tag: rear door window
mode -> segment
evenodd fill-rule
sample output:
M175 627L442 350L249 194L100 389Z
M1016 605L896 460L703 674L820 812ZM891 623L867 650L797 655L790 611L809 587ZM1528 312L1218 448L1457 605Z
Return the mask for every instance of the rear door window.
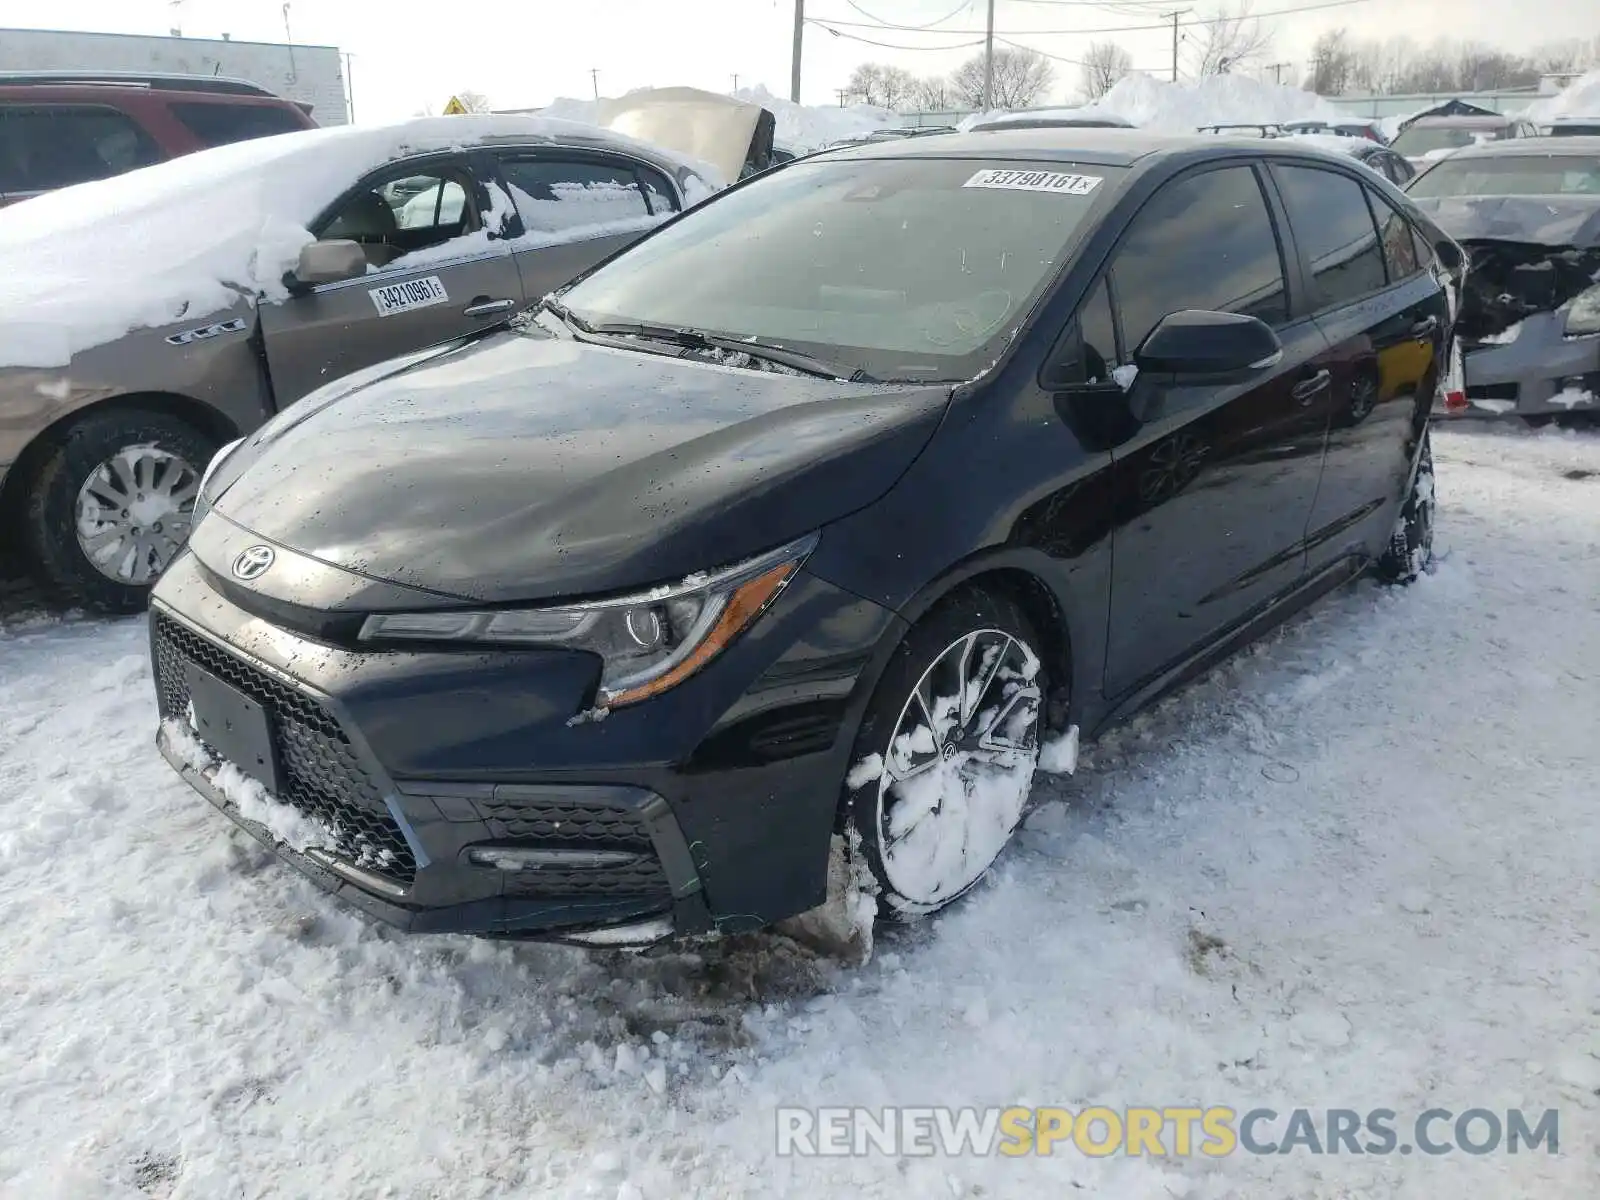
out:
M1113 261L1112 277L1127 352L1134 352L1163 318L1177 310L1194 309L1242 313L1258 317L1270 325L1283 325L1287 319L1285 283L1281 256L1268 208L1253 168L1240 165L1191 175L1164 186L1137 214Z
M282 106L266 104L243 104L220 102L174 102L169 107L173 113L207 148L267 136L304 130L306 124L296 113Z
M1337 307L1383 288L1386 282L1384 260L1365 189L1358 181L1341 173L1317 168L1275 164L1272 170L1279 183L1297 240L1310 262L1319 309Z
M592 230L597 234L618 224L644 225L652 215L652 208L632 166L598 161L566 161L548 158L507 156L500 166L526 230L533 234L566 235Z
M0 192L44 191L109 177L161 161L166 157L147 133L129 117L118 110L97 105L24 106L0 107Z

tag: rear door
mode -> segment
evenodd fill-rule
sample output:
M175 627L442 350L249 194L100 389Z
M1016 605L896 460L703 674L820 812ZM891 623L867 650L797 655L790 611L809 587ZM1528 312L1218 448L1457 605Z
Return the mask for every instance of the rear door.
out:
M280 408L326 382L391 357L461 336L509 314L523 302L521 283L502 224L507 214L494 203L466 157L449 155L393 166L367 177L330 207L312 228L318 238L355 240L365 249L370 267L364 276L318 286L280 302L262 305L261 321L276 402Z
M1317 489L1328 419L1327 388L1311 364L1327 345L1314 323L1293 311L1284 251L1257 170L1246 163L1193 171L1165 185L1138 212L1111 260L1108 284L1118 327L1119 357L1125 365L1158 321L1174 311L1191 308L1250 313L1274 327L1284 346L1282 359L1242 380L1226 382L1166 377L1134 377L1128 393L1129 408L1141 415L1135 432L1114 449L1116 528L1106 676L1107 695L1118 696L1147 682L1300 581L1304 568L1303 534Z
M1322 482L1307 526L1308 564L1312 570L1343 557L1375 551L1387 536L1394 506L1408 474L1410 441L1417 423L1429 408L1448 324L1447 302L1437 282L1419 259L1409 224L1376 191L1354 177L1335 170L1277 162L1271 167L1298 242L1311 270L1310 289L1314 318L1330 345L1316 365L1329 373L1334 412Z
M677 190L659 170L625 157L567 149L505 149L496 153L501 180L514 204L520 228L513 237L515 257L525 294L533 301L558 288L681 209Z

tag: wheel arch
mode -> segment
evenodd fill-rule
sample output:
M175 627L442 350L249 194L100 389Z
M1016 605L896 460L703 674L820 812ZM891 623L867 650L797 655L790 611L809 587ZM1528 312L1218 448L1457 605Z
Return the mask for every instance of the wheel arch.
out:
M0 527L13 530L20 522L21 506L25 503L28 490L51 454L65 442L73 427L84 420L120 410L154 412L184 421L221 444L240 436L240 430L234 421L216 407L182 394L158 391L146 391L121 394L69 409L36 434L24 447L0 482Z
M922 588L896 610L904 624L898 624L886 636L861 680L857 716L864 711L880 682L892 656L907 634L930 610L951 595L969 587L991 590L1017 603L1044 643L1039 649L1053 683L1046 713L1047 724L1054 729L1064 728L1079 706L1080 700L1092 690L1080 673L1089 666L1078 652L1087 640L1075 636L1071 607L1048 580L1054 560L1042 552L1008 545L981 552L952 566Z

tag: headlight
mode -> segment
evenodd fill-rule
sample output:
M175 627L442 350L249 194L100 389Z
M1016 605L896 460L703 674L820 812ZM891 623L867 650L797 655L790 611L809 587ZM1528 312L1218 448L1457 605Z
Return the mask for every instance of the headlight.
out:
M758 557L713 573L693 576L679 584L629 596L541 608L380 614L367 617L359 634L363 642L413 641L538 646L586 651L600 657L603 663L598 704L607 708L636 703L666 691L703 668L771 604L816 544L815 533Z
M225 445L214 454L202 474L195 500L191 517L191 528L198 524L210 507L208 488L217 469L242 443L245 439L239 438Z
M1567 336L1580 336L1600 333L1600 285L1586 290L1575 299L1567 310L1565 332Z

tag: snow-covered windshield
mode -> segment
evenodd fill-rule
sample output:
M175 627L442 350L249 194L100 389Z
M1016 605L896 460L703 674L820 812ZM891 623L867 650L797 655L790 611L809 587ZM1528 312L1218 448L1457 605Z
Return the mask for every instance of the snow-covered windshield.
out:
M1465 127L1413 126L1395 138L1390 147L1393 151L1408 157L1419 157L1432 151L1457 149L1504 137L1504 128Z
M1060 266L1095 202L1118 186L1123 169L1095 166L912 158L817 161L789 166L690 212L568 290L562 298L575 317L598 326L625 324L682 327L781 346L853 367L882 380L970 379L993 361Z
M1600 160L1591 156L1519 155L1503 157L1450 158L1442 161L1416 178L1407 190L1411 196L1422 197L1484 196L1600 195Z

